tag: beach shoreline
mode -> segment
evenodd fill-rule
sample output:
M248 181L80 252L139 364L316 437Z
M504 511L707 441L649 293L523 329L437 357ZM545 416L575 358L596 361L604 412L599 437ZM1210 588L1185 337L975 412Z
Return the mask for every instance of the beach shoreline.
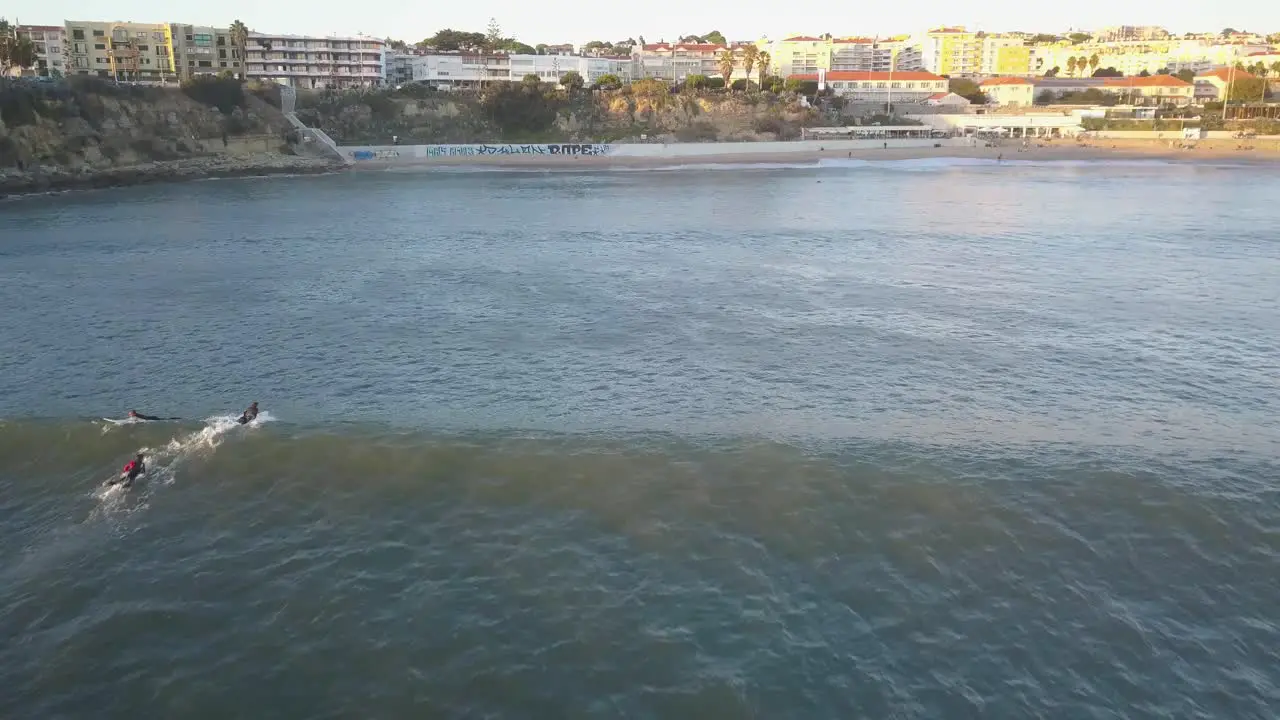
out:
M356 162L351 168L356 171L384 171L390 169L413 169L482 167L488 169L604 169L613 168L654 169L714 165L818 165L825 161L848 160L873 161L896 161L942 159L970 159L1000 161L1159 161L1194 164L1280 165L1280 143L1257 145L1246 151L1240 141L1212 140L1199 141L1192 149L1183 149L1166 141L1098 139L1083 143L1063 140L1033 143L1024 148L1019 140L991 146L894 147L866 149L752 153L737 153L640 157L600 155L502 155L458 156L389 161L368 160Z

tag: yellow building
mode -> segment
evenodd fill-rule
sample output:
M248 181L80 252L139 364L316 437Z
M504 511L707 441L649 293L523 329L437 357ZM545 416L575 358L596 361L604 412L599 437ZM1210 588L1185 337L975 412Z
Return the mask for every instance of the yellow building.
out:
M121 81L150 83L173 82L189 79L196 75L226 72L240 73L241 60L231 42L229 28L215 28L181 24L81 21L66 21L65 26L66 74L92 75Z
M1031 49L1025 45L1018 45L999 48L992 74L1001 76L1014 75L1030 75Z
M172 81L178 79L174 63L173 41L170 26L166 24L84 21L67 21L65 25L67 54L67 74L93 75L125 81L148 82Z
M927 71L940 75L951 76L970 76L980 74L982 69L983 39L961 27L946 27L932 29L926 33L922 42L922 60Z
M774 73L782 77L801 74L815 74L820 70L831 70L832 41L829 36L824 38L800 35L773 42L761 41L758 45L760 49L769 52Z

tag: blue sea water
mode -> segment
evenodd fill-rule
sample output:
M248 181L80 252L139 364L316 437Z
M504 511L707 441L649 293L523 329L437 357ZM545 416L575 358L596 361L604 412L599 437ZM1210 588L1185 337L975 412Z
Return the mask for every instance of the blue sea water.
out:
M0 210L0 637L0 717L519 717L1274 718L1280 710L1277 462L1280 444L1280 240L1275 225L1280 169L1159 163L993 163L935 160L596 172L413 172L207 182L19 199ZM125 493L99 486L140 448L152 456L146 477ZM132 409L186 420L122 426L101 422ZM230 421L253 399L269 412L250 428Z

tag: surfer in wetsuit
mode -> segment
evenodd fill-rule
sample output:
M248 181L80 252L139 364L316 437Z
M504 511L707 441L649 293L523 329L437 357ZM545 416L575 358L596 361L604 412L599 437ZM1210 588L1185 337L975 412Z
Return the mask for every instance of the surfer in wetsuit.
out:
M246 424L256 419L259 413L257 401L254 401L244 412L238 420L238 424Z
M144 453L138 453L135 458L127 463L122 469L119 478L107 482L108 485L122 484L128 488L138 476L145 472L144 457Z
M128 413L128 417L131 419L135 419L149 421L157 421L165 419L157 416L151 416L139 413L135 410L131 409Z

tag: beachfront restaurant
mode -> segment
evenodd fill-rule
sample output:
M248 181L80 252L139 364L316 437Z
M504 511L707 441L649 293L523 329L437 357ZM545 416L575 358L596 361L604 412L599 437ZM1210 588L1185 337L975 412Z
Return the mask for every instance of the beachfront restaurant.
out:
M802 128L802 140L809 139L857 139L855 140L926 138L937 137L938 133L933 127L922 125L900 126L887 126L873 125L868 126L819 127L813 128Z

